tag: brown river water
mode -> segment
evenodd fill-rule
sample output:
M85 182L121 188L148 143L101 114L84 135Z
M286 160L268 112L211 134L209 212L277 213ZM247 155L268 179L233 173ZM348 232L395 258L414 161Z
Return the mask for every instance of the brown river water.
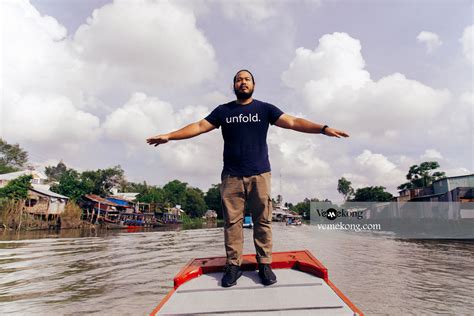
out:
M223 228L177 229L141 232L64 230L59 234L40 232L0 236L0 314L37 315L145 315L151 312L172 287L173 277L187 261L196 257L219 256L224 255L223 238ZM449 241L412 241L396 239L386 234L343 232L319 232L315 226L288 227L280 224L274 224L274 251L282 251L308 249L328 268L330 278L366 315L474 315L474 243ZM245 253L254 253L251 230L245 228Z

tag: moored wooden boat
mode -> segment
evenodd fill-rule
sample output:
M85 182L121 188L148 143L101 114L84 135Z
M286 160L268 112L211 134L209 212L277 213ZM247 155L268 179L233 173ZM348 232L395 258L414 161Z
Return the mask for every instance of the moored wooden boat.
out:
M244 255L242 265L243 275L238 281L238 285L228 288L222 288L220 284L225 263L225 257L201 258L192 260L174 277L174 287L152 312L151 315L227 314L306 315L364 315L329 279L327 269L307 250L299 251L281 252L273 254L272 268L278 279L277 283L270 286L262 286L256 271L257 265L255 255Z
M251 215L246 215L245 217L244 215L244 220L242 225L244 229L245 228L253 228L253 224L252 217Z

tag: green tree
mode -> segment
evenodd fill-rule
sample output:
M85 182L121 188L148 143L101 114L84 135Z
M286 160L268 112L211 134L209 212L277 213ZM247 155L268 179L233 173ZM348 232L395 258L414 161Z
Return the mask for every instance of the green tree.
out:
M81 196L92 192L94 187L93 183L89 181L83 181L80 173L73 169L69 169L63 172L59 180L59 184L55 184L51 186L51 191L67 196L73 200L78 200Z
M45 173L48 178L49 181L59 181L60 178L63 173L67 170L67 166L63 163L62 159L57 165L58 166L46 166L45 169Z
M149 203L153 203L161 207L166 207L164 206L170 202L166 200L164 189L152 186L147 188L147 190L139 194L138 198L137 198L139 202Z
M379 202L386 202L391 200L393 196L391 193L385 191L386 188L382 186L369 186L371 187L358 188L355 193L354 198L350 201Z
M204 199L208 209L217 211L218 218L223 218L221 203L220 184L215 184L210 188L209 188L205 195Z
M281 194L278 194L277 197L276 202L278 205L282 205L281 204L283 200L283 198Z
M182 207L190 217L202 217L205 213L207 209L207 206L204 199L204 193L198 188L186 188L185 195L185 202Z
M12 145L8 143L0 137L0 174L14 172L20 170L25 167L28 160L28 153L24 150L17 144Z
M4 188L0 188L0 198L15 200L26 199L28 195L28 189L31 188L31 184L32 176L30 175L23 175L8 182Z
M309 199L310 198L305 198L304 201L300 202L293 206L289 207L290 210L299 214L300 215L304 216L305 220L310 218L310 203L313 202L319 202L321 201L317 198L313 198ZM329 200L324 200L327 201Z
M89 192L97 195L104 196L110 194L110 190L114 187L119 185L123 181L124 175L124 170L118 165L111 168L85 171L81 174L81 179L88 188L91 184L93 188L91 192Z
M120 193L121 192L131 192L143 194L145 194L154 186L149 186L145 181L142 183L137 183L125 181L119 184Z
M354 194L354 190L351 185L351 182L343 177L342 177L338 180L338 184L337 189L339 193L343 195L345 200L348 200Z
M429 161L427 162L423 162L419 165L412 165L409 170L405 178L409 181L398 186L399 191L400 190L427 187L431 185L433 181L440 179L445 178L445 172L438 172L440 171L432 172L432 171L440 167L439 163L435 161Z
M299 202L290 209L291 210L294 212L298 213L298 214L303 216L304 215L308 216L310 212L310 200L306 198L305 199L303 202Z
M173 206L176 205L184 205L186 200L186 193L187 183L183 182L181 182L178 180L175 180L168 182L163 188L165 199L169 201Z

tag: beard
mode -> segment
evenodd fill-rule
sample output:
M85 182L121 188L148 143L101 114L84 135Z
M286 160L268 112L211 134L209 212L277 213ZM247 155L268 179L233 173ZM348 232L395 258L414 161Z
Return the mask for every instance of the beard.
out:
M250 98L251 97L252 97L254 91L252 90L254 89L249 89L248 92L240 91L238 88L237 90L234 86L234 92L238 100L245 100Z

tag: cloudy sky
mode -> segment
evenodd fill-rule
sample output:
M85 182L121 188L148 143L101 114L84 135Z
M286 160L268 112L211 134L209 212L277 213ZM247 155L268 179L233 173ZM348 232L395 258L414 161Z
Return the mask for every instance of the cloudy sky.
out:
M474 172L473 129L474 91L473 87L474 47L473 2L469 0L442 1L304 0L299 1L137 0L2 0L1 5L1 137L12 143L19 143L30 153L30 160L39 166L55 164L61 159L69 166L81 170L103 168L121 164L129 180L161 185L175 178L205 190L219 181L223 144L219 130L188 140L170 143L157 148L147 146L145 138L170 131L203 118L219 104L232 100L232 77L239 68L251 68L256 80L255 98L275 104L285 112L347 131L352 136L346 140L301 133L271 127L268 138L273 178L273 196L281 192L286 201L297 202L306 197L341 199L336 189L338 179L344 175L356 187L382 185L395 195L397 185L404 182L409 166L428 160L437 160L449 177Z

